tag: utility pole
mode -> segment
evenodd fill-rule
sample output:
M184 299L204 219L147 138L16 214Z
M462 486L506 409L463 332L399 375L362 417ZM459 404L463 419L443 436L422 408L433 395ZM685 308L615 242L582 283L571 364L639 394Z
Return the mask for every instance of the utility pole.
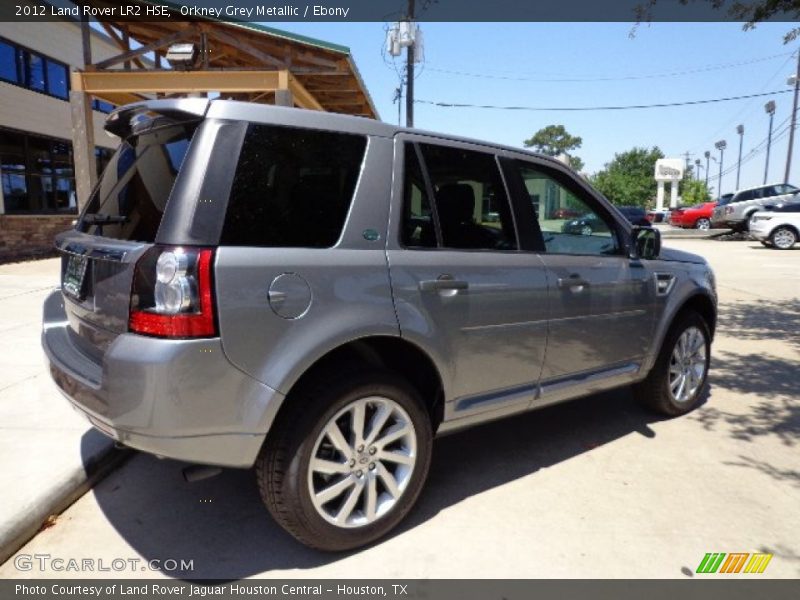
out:
M790 175L795 132L798 107L798 96L800 92L800 50L798 50L798 60L795 76L788 81L794 84L794 95L789 138L787 154L787 161L784 179L784 183L788 183Z
M769 116L769 127L766 151L765 168L763 184L766 185L768 177L769 163L771 148L774 115L776 110L776 106L775 101L771 100L765 104L765 110Z
M406 127L414 127L414 72L415 50L413 43L407 47L407 79L406 83L407 87L406 92ZM413 27L415 12L415 0L408 0L408 13L407 17L409 22L409 26Z
M740 173L742 157L743 141L744 128L743 124L739 124L736 129L736 130L739 135L740 139L738 159L737 167L736 186L734 191L738 191L740 182Z
M705 150L704 155L706 159L706 168L705 183L707 189L708 187L709 179L709 175L710 159L711 155L710 151L706 151Z

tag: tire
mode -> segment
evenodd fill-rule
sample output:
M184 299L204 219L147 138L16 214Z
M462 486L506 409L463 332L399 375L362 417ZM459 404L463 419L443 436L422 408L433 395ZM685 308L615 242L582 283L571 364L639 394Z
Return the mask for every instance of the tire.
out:
M354 374L352 370L333 377L320 377L315 385L300 391L287 400L290 404L274 426L254 466L262 500L277 523L306 546L324 551L341 551L363 546L381 537L397 525L413 507L425 482L430 464L432 445L431 420L416 390L400 377L389 371L373 371ZM367 425L374 425L379 414L390 414L376 433L378 440L369 448L358 448L352 427L359 405L365 409L363 437L372 437ZM380 444L390 430L411 432L384 446ZM318 500L321 492L329 492L327 499ZM312 468L312 457L318 459L314 464L322 469ZM329 436L326 430L333 431L342 435ZM412 465L395 461L401 459ZM389 453L394 459L385 459Z
M706 387L708 370L710 363L710 347L711 341L708 325L700 315L692 310L679 315L666 336L661 349L653 367L645 380L634 386L634 395L639 402L649 409L660 414L672 417L688 413L698 405ZM687 363L682 364L676 360L681 354L680 344L684 341L690 345ZM686 396L681 399L679 382L683 374L684 385L690 386ZM697 334L702 338L702 345L697 345L695 351L691 350L699 340ZM702 373L698 372L702 365Z
M711 227L711 221L707 218L700 218L694 223L694 228L705 231L709 230Z
M585 225L580 228L580 234L584 236L589 236L593 234L593 230L591 226L587 225Z
M771 233L769 240L773 247L782 250L789 250L797 243L798 235L796 231L790 227L780 226Z

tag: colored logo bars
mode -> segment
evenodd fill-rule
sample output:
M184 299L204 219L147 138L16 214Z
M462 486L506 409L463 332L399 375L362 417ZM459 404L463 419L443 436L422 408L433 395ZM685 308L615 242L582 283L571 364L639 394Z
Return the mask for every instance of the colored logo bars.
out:
M706 553L700 564L697 568L696 572L705 574L716 573L763 573L773 556L772 554L764 553Z

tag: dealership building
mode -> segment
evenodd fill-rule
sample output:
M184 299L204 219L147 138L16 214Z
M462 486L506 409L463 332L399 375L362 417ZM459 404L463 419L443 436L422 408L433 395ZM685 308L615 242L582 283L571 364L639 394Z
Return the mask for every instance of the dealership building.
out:
M275 104L376 118L378 114L348 48L252 23L235 23L206 18L184 18L177 14L156 23L103 21L92 24L73 20L0 23L0 263L52 252L54 235L70 227L119 141L102 129L106 116L115 106L149 98L165 98L204 94L242 101ZM109 0L86 0L90 5L109 6ZM130 5L144 0L129 0Z
M82 42L80 24L70 21L0 23L0 179L0 261L50 251L54 234L68 228L78 212L72 150L72 126L69 100L70 70L82 67ZM100 171L118 142L103 131L104 115L114 107L110 104L97 99L92 101L96 167ZM110 57L120 51L108 36L92 28L92 46L99 57Z

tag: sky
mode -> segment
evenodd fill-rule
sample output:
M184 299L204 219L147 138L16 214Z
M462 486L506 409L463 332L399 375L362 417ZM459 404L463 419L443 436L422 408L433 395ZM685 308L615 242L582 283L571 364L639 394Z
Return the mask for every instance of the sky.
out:
M784 23L763 24L747 32L738 23L653 23L639 27L631 37L632 23L423 23L425 59L414 82L417 100L502 106L573 107L667 103L747 95L791 89L786 80L795 72L798 41L785 46L782 38L791 25ZM735 126L744 124L743 151L739 189L763 183L769 119L763 104L774 98L776 107L768 181L783 181L793 94L783 93L758 98L691 106L617 111L545 112L440 107L416 103L415 127L516 146L548 124L563 124L571 134L583 137L583 146L573 153L583 158L588 173L597 172L617 153L639 146L659 146L668 157L681 157L686 152L702 160L701 176L705 178L704 150L719 158L714 142L726 139L723 170L734 169L722 177L722 193L735 191L739 138ZM404 56L394 62L384 53L385 23L307 23L265 24L349 47L383 121L397 123L397 106L393 101ZM798 138L789 182L800 185L800 142ZM719 164L712 160L710 186L716 189Z

